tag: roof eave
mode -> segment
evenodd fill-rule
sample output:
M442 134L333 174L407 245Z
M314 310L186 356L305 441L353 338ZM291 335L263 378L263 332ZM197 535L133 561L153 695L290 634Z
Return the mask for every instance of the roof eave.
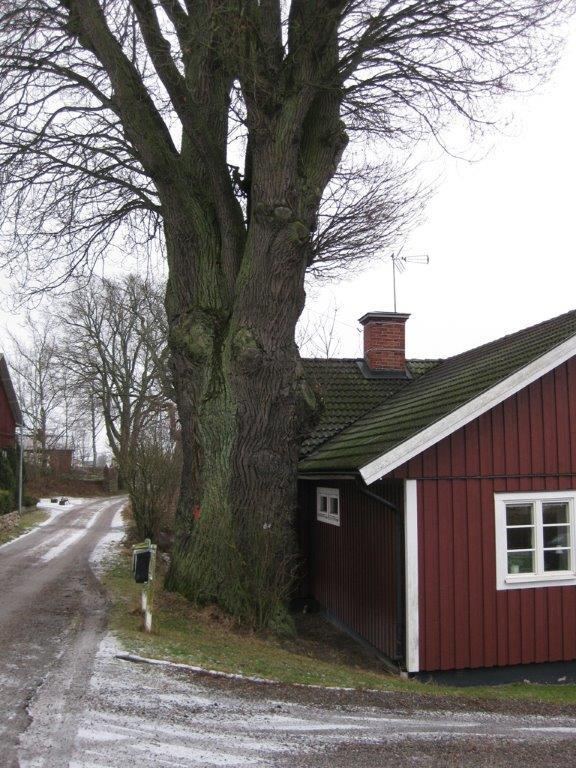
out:
M320 470L313 470L308 472L304 471L299 471L298 475L298 479L308 481L329 479L334 480L354 480L360 477L358 470L343 471L333 470L324 471Z
M371 461L360 468L360 474L368 486L478 417L576 355L576 335L574 335L476 397L447 415Z

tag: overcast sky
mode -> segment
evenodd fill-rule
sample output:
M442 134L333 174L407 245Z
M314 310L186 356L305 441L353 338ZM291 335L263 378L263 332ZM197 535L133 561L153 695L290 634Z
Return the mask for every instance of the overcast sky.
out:
M488 156L474 164L444 156L433 173L442 172L437 191L427 210L426 221L413 231L405 245L404 254L429 254L429 266L412 265L398 278L398 310L411 313L407 328L407 353L413 357L445 357L576 307L576 248L574 240L576 160L575 126L576 122L576 33L574 29L560 65L549 83L537 93L508 102L516 121L504 136L492 134L480 151L490 149ZM369 310L389 310L393 309L391 266L384 259L357 276L310 292L308 305L313 319L329 312L338 305L339 356L358 356L362 345L357 319ZM0 309L0 348L13 319Z
M398 311L412 313L407 325L407 354L413 357L446 357L576 307L575 183L576 179L576 30L573 31L560 65L550 82L536 94L509 102L516 121L505 135L490 135L488 156L476 164L444 158L442 179L426 213L426 222L413 231L406 243L403 254L430 254L429 266L411 265L398 279ZM368 310L393 310L390 264L381 262L354 279L318 290L310 306L315 314L329 312L335 303L338 307L339 356L359 356L362 342L356 320Z

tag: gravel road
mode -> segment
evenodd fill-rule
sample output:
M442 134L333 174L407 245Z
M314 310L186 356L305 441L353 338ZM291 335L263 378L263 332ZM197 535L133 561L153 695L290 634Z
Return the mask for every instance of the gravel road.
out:
M142 768L157 766L221 766L265 768L377 768L384 766L488 766L495 767L557 766L576 765L576 719L564 715L553 717L496 713L440 712L418 710L419 700L402 700L394 695L374 694L371 704L359 703L354 693L334 692L327 696L321 691L194 676L180 670L119 661L114 657L118 649L110 636L101 645L84 716L80 720L70 768L115 768L135 764Z
M77 697L89 684L97 649L104 632L106 617L105 600L99 583L89 563L91 553L103 538L109 536L115 515L125 503L125 498L86 501L52 510L53 515L49 522L17 540L0 547L0 767L11 768L26 764L65 767L67 751L74 735L77 712ZM46 685L55 694L50 704L52 722L59 724L58 746L53 753L63 755L45 763L40 758L35 762L19 757L21 741L32 723L31 709L42 696ZM36 750L30 750L31 760Z
M467 711L464 702L456 703L456 711L444 711L455 702L439 700L435 711L432 697L321 690L208 677L169 667L132 663L116 658L121 649L105 630L105 602L89 562L96 563L113 528L119 526L120 499L82 503L31 534L0 549L1 606L0 615L0 766L10 768L91 768L227 766L234 768L359 768L445 766L508 768L576 765L576 715L568 708L495 704L490 711Z

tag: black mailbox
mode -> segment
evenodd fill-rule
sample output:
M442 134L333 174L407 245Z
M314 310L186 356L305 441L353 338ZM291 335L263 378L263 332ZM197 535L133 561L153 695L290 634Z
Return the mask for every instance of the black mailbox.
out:
M139 551L138 550L133 553L133 573L136 584L145 584L149 582L150 578L151 550L147 549L144 549Z

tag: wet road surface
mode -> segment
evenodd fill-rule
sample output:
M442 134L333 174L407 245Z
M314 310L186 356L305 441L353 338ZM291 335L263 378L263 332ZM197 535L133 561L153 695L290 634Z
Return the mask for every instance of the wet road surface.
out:
M106 613L103 591L89 564L90 554L101 539L109 534L114 516L125 504L124 498L94 500L58 510L47 524L0 548L0 767L9 768L20 766L19 749L21 738L31 725L30 709L48 680L60 679L59 700L54 701L53 712L61 724L60 741L65 750L69 732L67 718L71 711L77 712L77 693L88 686L98 645L104 633ZM64 761L54 765L65 766Z
M70 768L118 768L135 764L142 768L167 766L183 768L217 766L268 768L368 768L416 766L448 766L505 768L576 766L576 719L565 715L557 717L473 712L439 712L418 710L417 705L398 707L394 695L374 694L374 706L356 704L352 693L325 697L321 691L244 683L232 680L202 678L178 669L130 663L116 658L118 649L112 637L106 637L100 647L89 697L89 705L79 722Z

